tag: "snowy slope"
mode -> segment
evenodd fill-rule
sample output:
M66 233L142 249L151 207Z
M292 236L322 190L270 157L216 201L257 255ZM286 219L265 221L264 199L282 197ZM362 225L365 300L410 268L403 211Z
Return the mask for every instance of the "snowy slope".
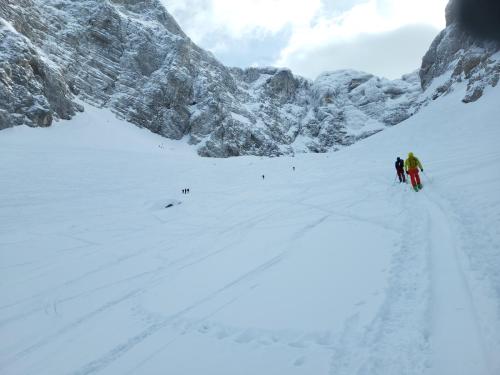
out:
M500 374L500 211L499 88L486 90L480 102L461 104L465 86L429 105L407 121L336 153L282 158L245 157L219 160L201 158L184 142L170 142L146 130L116 120L110 112L89 108L70 122L63 121L48 129L17 127L0 131L0 374L253 374L440 374ZM423 192L414 193L405 185L394 184L393 159L410 151L420 157L425 169ZM191 189L191 195L180 194L185 186Z

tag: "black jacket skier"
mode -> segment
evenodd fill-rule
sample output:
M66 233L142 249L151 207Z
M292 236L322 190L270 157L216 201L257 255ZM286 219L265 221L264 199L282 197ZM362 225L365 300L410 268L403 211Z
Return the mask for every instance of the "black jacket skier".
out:
M400 183L405 183L406 181L405 173L404 168L404 161L399 157L397 157L397 159L395 163L395 166Z

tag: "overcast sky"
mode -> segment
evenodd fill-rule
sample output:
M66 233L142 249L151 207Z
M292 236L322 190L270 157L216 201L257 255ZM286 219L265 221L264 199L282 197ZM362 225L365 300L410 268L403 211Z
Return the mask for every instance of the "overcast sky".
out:
M243 67L256 66L275 66L291 68L294 73L313 79L323 71L349 68L361 70L389 78L397 78L418 68L422 57L433 39L445 25L444 9L448 0L162 0L168 10L194 42L211 52L226 65Z

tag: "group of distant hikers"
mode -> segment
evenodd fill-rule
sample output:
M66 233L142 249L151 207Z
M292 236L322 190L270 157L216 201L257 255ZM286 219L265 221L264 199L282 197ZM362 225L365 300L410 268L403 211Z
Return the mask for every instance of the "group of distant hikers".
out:
M410 152L407 159L403 161L399 156L395 162L395 166L400 183L406 183L406 177L405 173L410 176L411 184L414 190L417 192L423 188L420 180L419 171L423 172L423 168L421 163L417 157L411 152Z
M400 183L406 183L407 181L406 175L409 175L412 187L417 192L423 188L420 178L419 174L419 170L423 173L423 168L421 163L419 159L410 151L406 160L404 160L398 157L395 163L396 172ZM190 194L190 188L182 189L182 194ZM261 176L264 181L265 177L264 174ZM295 171L295 165L291 168Z

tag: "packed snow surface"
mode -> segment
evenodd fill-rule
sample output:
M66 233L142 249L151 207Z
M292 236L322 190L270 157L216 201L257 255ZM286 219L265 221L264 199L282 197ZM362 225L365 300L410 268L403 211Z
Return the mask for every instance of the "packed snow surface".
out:
M500 375L500 128L500 89L490 89L479 102L464 105L460 90L432 103L408 121L336 153L277 158L244 157L227 159L199 158L187 143L170 141L116 119L109 111L90 108L69 122L61 121L49 129L14 127L0 132L0 374L101 374L328 375L379 374ZM395 180L394 160L412 150L422 160L424 189L417 194Z

